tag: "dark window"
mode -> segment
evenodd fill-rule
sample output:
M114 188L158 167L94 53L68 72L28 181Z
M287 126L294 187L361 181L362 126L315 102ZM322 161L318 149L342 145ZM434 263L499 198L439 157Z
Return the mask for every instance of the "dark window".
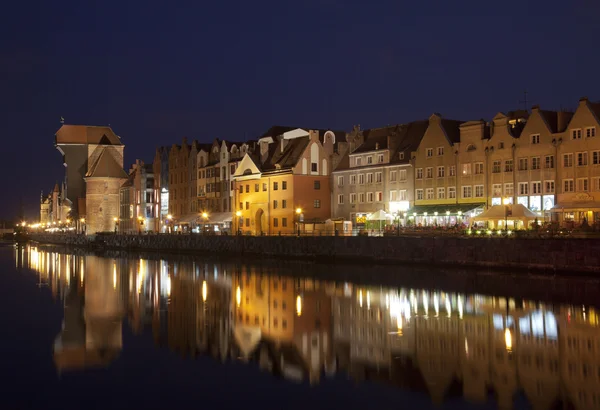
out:
M316 190L320 190L320 181L314 181L314 189Z

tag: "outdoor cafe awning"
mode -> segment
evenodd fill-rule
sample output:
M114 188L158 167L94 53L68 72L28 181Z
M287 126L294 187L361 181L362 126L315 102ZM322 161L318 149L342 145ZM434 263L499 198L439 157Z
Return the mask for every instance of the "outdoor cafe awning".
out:
M175 225L193 224L197 223L198 214L193 213L195 214L188 214L182 217L175 220Z
M204 223L208 225L213 224L221 224L225 223L232 222L232 218L233 216L231 212L214 212L216 213L208 214L208 218L205 220L204 218L200 217L199 221L200 223Z
M448 211L453 216L457 215L459 211L463 214L470 212L478 208L483 208L485 205L485 203L471 203L469 204L457 204L441 205L437 204L427 205L420 205L414 206L407 211L407 214L411 216L415 213L419 216L423 216L424 213L427 212L428 216L434 216L437 211L439 216L446 216Z

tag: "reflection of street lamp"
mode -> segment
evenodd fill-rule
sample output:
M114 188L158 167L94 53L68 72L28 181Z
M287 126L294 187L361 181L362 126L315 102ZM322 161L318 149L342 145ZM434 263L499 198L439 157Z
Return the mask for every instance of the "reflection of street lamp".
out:
M242 213L239 209L237 212L236 210L236 219L237 221L236 234L240 235L240 229Z
M297 235L300 236L300 216L302 212L302 209L299 207L297 207L295 212L297 217Z
M138 216L138 220L139 224L138 231L140 235L141 233L142 227L144 223L143 217L142 216Z
M300 295L298 295L296 299L296 310L297 316L301 316L302 312L302 299Z
M512 335L510 329L507 327L505 330L505 343L507 352L509 352L509 354L512 350Z
M172 219L172 215L170 214L169 213L166 217L167 221L168 228L167 226L168 232L172 232L172 227L171 223Z
M84 230L85 218L82 218L80 219L81 233L84 233Z

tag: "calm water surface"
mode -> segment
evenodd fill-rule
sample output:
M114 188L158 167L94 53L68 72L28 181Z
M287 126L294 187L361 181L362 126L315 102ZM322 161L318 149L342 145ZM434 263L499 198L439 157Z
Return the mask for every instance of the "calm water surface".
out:
M149 255L92 255L66 253L57 248L0 246L0 295L4 380L1 386L0 409L55 408L59 409L172 408L202 407L207 408L328 409L334 408L495 409L600 409L600 334L595 303L600 295L599 280L523 277L474 272L313 265L297 263L244 263Z

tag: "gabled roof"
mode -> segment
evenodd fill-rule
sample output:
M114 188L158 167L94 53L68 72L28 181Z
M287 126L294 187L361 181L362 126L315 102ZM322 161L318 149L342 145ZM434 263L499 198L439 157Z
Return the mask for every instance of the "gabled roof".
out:
M588 102L590 109L594 114L599 122L600 122L600 102L589 102L588 100Z
M381 128L369 129L363 131L364 141L357 149L352 152L352 154L373 151L377 149L388 149L388 136L391 136L395 133L399 131L400 125L394 125Z
M283 169L295 167L301 156L304 152L310 141L309 137L298 137L290 140L286 140L283 152L281 152L281 144L284 142L281 140L277 143L271 144L275 148L273 153L270 157L270 161L266 162L262 167L267 170L264 165L271 168L277 168L277 164Z
M294 130L301 127L297 127L281 126L275 125L270 128L263 134L259 137L257 139L263 138L266 137L275 137L283 134L286 132Z
M398 133L399 142L396 150L390 154L390 163L409 163L411 158L410 159L411 152L416 151L429 125L429 120L421 120L409 123L402 126ZM404 159L400 159L398 153L405 152Z
M99 126L71 125L65 124L55 133L56 144L88 144L111 145L123 145L120 139L109 126Z
M121 166L117 162L111 154L107 152L107 148L103 148L102 151L94 163L90 165L86 174L86 177L90 177L117 178L121 178L125 179L129 177L128 176Z
M448 139L451 144L458 143L460 142L460 126L464 121L445 119L441 119L441 126L447 135Z

